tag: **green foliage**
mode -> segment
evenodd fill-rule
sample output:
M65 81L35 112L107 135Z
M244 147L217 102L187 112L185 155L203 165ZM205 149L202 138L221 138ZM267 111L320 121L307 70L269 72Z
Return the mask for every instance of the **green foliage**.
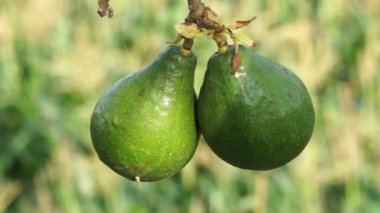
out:
M277 1L271 0L251 1L247 0L233 1L210 0L206 1L226 23L239 19L245 19L257 14L258 18L244 33L260 42L256 52L279 62L297 73L311 92L316 111L316 127L312 140L301 155L286 166L266 173L246 171L231 167L217 158L202 141L194 158L178 176L155 183L145 183L140 190L136 185L111 171L99 161L92 148L89 133L89 123L92 110L101 93L119 78L140 69L150 62L166 46L165 42L175 37L174 24L181 22L187 14L186 2L168 0L112 1L115 12L113 19L100 19L96 13L96 1L1 0L0 5L0 212L239 212L362 212L376 212L380 207L379 157L380 149L380 54L379 49L380 45L378 25L380 5L377 0L361 1L314 0L310 1ZM199 60L196 76L196 91L200 86L208 58L217 49L213 43L200 38L195 44L194 48Z

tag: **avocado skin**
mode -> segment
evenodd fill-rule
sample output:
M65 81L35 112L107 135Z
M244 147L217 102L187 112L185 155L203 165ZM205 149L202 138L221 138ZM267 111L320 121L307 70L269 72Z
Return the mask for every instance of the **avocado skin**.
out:
M148 66L142 70L124 78L115 83L99 100L92 115L90 128L93 145L100 159L114 171L127 178L135 181L137 176L143 181L155 181L172 176L185 166L192 157L197 146L199 133L196 128L195 101L193 85L195 68L197 60L195 55L185 56L180 54L180 46L170 46L162 53Z
M216 53L209 60L205 77L199 96L198 105L198 117L202 133L210 148L223 160L239 168L255 170L270 170L284 165L299 155L308 143L313 131L315 119L313 106L308 92L299 78L289 70L278 64L254 53L244 46L240 46L241 66L235 75L231 74L231 63L234 53L234 48L230 47L226 54Z

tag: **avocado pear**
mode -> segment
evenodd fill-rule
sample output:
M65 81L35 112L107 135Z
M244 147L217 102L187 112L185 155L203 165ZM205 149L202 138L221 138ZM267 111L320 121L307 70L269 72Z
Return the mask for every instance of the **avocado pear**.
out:
M292 72L281 65L255 53L244 46L240 46L240 67L233 75L231 70L234 56L234 47L230 46L228 51L224 53L215 53L209 60L205 77L199 96L198 105L198 117L201 130L204 137L210 148L223 160L239 168L255 170L267 170L282 166L299 155L308 143L313 131L315 118L313 106L309 93L299 78Z
M97 103L92 115L90 128L93 145L99 157L106 165L119 174L131 180L142 181L155 181L172 176L185 166L194 154L199 139L196 124L194 88L193 90L194 74L197 61L195 54L183 55L179 46L169 46L148 66L140 71L121 79L108 89Z

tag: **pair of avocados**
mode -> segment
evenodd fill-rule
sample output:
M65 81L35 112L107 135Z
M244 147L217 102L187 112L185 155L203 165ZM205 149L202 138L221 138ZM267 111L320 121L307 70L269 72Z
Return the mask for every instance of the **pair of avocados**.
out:
M223 160L239 168L257 170L269 170L283 165L295 158L306 146L311 136L314 125L314 111L310 97L305 87L298 77L282 66L254 53L250 49L240 46L241 65L236 74L231 74L231 65L235 50L232 46L226 53L215 53L210 59L197 103L193 88L194 74L197 61L195 54L184 54L180 46L170 46L165 50L148 66L142 70L118 81L101 97L96 106L91 119L91 135L94 147L101 160L117 173L132 180L143 181L155 181L172 176L187 164L195 152L201 131L210 148Z

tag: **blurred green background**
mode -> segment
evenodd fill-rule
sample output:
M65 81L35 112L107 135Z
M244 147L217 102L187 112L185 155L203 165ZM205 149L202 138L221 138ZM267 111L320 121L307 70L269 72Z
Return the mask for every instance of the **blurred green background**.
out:
M312 0L308 1L294 0L281 1L267 0L210 0L204 1L215 10L226 23L257 15L258 19L241 31L259 42L256 52L278 61L296 72L304 82L312 95L317 117L315 131L309 145L299 157L284 167L267 172L244 171L226 164L214 155L202 140L194 158L177 176L154 183L143 183L141 190L134 183L117 175L99 161L92 147L89 132L89 122L93 107L104 90L121 77L138 70L152 61L166 46L165 42L175 37L173 25L182 21L187 14L187 2L183 0L110 0L116 15L111 19L101 19L96 15L97 0L72 0L60 1L38 0L0 0L0 212L223 212L380 212L380 0ZM199 91L208 58L216 50L215 43L202 37L195 42L194 50L198 57L195 88Z

